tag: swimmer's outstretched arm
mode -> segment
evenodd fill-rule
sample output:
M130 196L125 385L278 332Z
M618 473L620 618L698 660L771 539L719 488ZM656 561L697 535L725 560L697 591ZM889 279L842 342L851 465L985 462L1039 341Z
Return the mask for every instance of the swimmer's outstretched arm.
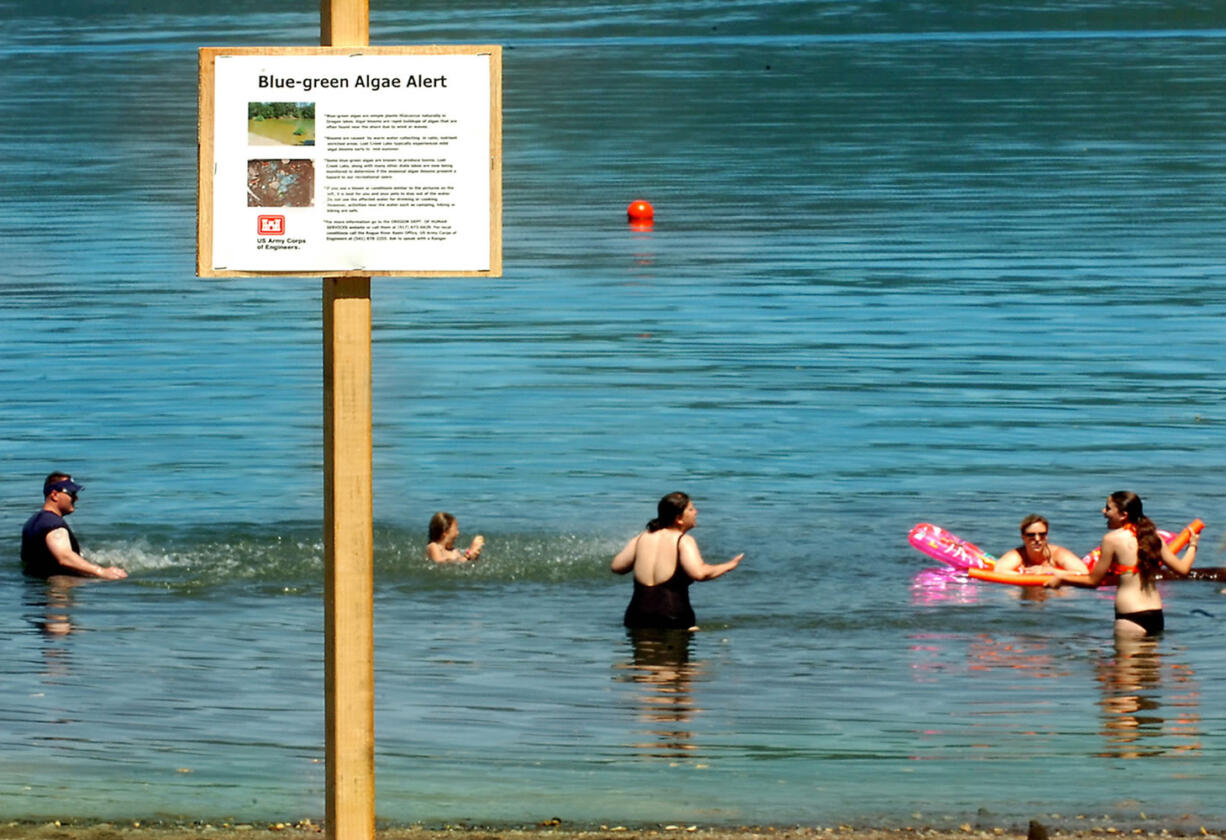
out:
M704 562L695 539L687 534L681 538L679 545L679 561L687 574L695 581L711 580L735 569L743 558L744 554L739 554L725 563L711 565Z
M72 549L71 542L67 530L63 528L58 528L47 533L45 538L48 549L60 565L73 569L87 575L100 578L114 580L126 578L128 573L122 568L101 566L88 560Z
M1058 569L1052 574L1044 584L1045 588L1058 588L1066 583L1085 588L1096 588L1100 585L1117 558L1117 549L1109 534L1102 540L1102 549L1098 560L1092 569L1085 573L1080 573Z

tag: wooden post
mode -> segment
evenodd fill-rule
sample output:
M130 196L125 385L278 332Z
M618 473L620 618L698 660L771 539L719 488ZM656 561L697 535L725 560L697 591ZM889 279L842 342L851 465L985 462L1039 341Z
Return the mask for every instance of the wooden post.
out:
M375 818L374 755L373 534L370 277L328 277L323 279L325 596L326 831L328 840L373 840ZM366 46L369 42L369 0L321 0L321 46Z
M370 277L366 277L324 278L324 438L325 598L326 824L328 840L372 840L374 829L374 714L372 437Z
M321 0L321 46L369 46L369 0Z

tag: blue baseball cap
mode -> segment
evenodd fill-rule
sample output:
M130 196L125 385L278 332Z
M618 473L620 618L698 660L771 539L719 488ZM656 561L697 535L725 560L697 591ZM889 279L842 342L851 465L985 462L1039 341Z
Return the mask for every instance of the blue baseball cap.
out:
M52 482L44 483L44 499L54 491L60 491L75 496L79 491L83 489L83 486L76 483L70 478L67 478Z

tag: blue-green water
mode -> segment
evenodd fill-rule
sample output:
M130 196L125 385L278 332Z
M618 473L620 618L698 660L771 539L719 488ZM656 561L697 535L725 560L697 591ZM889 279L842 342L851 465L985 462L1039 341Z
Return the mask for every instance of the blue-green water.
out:
M1021 823L1035 815L1220 826L1226 727L1225 597L1213 583L1167 584L1168 633L1151 649L1115 651L1108 594L1075 591L1044 599L931 573L904 536L915 521L934 520L999 552L1015 544L1017 521L1033 508L1049 515L1057 541L1083 552L1099 538L1103 495L1134 488L1161 526L1208 520L1200 564L1221 565L1224 397L1226 23L1214 4L758 2L698 0L644 4L417 2L372 8L372 43L504 43L505 278L494 280L374 280L377 812L385 821L785 823ZM96 3L7 2L0 82L0 497L9 567L1 573L0 816L316 818L323 812L320 280L198 280L194 275L196 46L316 43L314 3ZM747 553L735 574L692 591L702 630L679 651L632 645L619 624L630 584L606 572L608 559L674 488L696 497L707 559ZM72 522L89 555L130 568L129 581L49 592L16 572L17 534L51 468L66 468L87 486ZM420 558L427 518L441 507L487 537L486 559L474 569L428 569ZM656 205L654 231L629 230L624 207L638 197Z

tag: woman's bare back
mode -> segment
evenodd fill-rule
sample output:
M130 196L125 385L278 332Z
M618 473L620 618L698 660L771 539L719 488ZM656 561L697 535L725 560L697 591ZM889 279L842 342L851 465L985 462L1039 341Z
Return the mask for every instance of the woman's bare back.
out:
M646 586L655 586L670 580L675 573L679 560L678 553L679 541L682 535L671 529L662 529L655 532L644 532L638 538L635 550L634 565L634 578Z

